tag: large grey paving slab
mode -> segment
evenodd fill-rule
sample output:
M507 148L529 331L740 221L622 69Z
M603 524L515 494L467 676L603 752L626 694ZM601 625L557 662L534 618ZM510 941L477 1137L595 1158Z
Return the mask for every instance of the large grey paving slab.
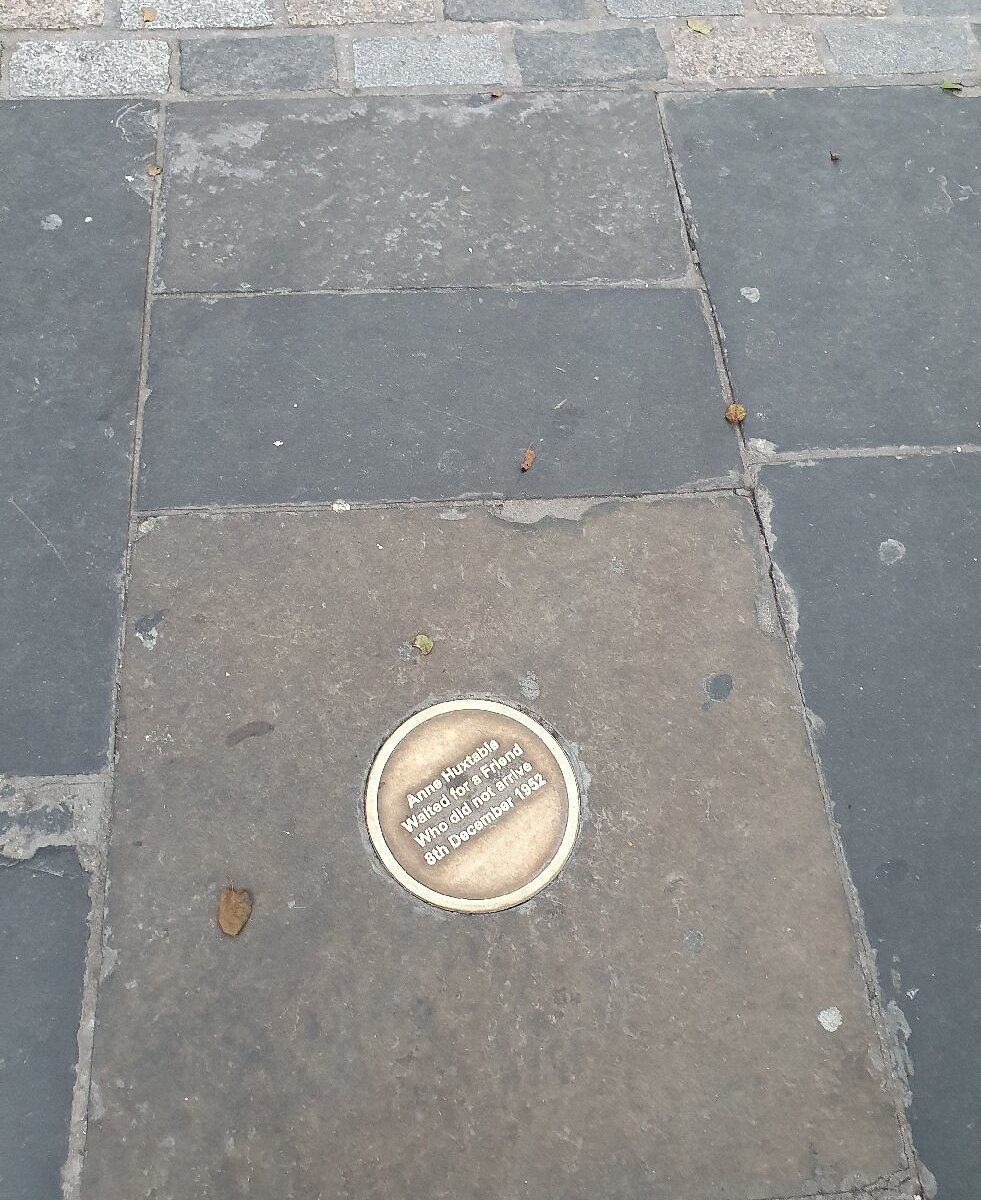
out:
M651 279L684 275L686 267L676 196L662 145L654 96L587 92L578 94L341 99L253 100L173 106L168 116L163 239L158 271L160 287L189 291L475 285L534 281Z
M61 1175L68 1149L68 1130L75 1072L88 913L87 879L72 849L41 849L32 860L17 863L0 857L0 1142L0 1195L6 1200L57 1200L62 1196Z
M749 411L746 434L770 439L783 451L809 447L955 443L978 440L979 326L976 315L981 269L977 248L981 209L981 153L975 103L931 88L792 90L664 98L667 120L709 290L724 333L726 354L737 395Z
M981 972L977 953L981 907L978 714L981 686L977 651L981 609L977 501L981 491L981 456L835 461L803 469L781 467L765 470L763 481L772 496L775 557L800 606L797 645L807 703L820 719L819 750L878 963L881 985L899 1027L908 1021L914 1139L919 1156L938 1179L941 1200L975 1200L981 1188L978 1081L981 1077Z
M118 639L120 573L126 538L132 444L149 231L147 164L154 148L154 106L100 101L69 103L31 101L0 106L0 262L0 429L0 552L6 581L0 597L4 666L0 691L0 772L17 775L78 773L104 768L109 743L113 681Z
M446 520L437 509L164 516L136 543L130 614L165 613L154 648L127 640L108 908L117 967L101 987L93 1072L105 1111L89 1130L83 1198L262 1195L400 1200L425 1197L706 1200L831 1194L877 1181L877 1196L909 1195L895 1112L874 1064L880 1056L785 643L771 633L774 623L752 506L732 496L599 506L581 518L518 524L473 506ZM363 826L363 786L372 757L384 736L421 705L465 693L533 703L589 774L585 820L569 863L532 903L491 916L448 915L412 899L376 863ZM237 942L214 929L215 896L227 873L255 894L254 916ZM436 642L426 659L407 646L420 629Z
M734 486L740 467L736 440L722 419L724 404L709 335L695 291L563 289L532 293L482 292L157 300L153 311L150 380L141 457L140 506L149 510L183 505L460 497L470 495L552 496L651 492L712 480ZM521 455L531 445L538 455L531 471L520 472Z

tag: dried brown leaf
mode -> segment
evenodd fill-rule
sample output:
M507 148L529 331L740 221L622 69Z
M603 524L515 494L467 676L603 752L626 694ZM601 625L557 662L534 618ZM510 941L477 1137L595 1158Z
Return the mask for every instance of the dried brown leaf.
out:
M140 19L144 24L148 24L155 20L157 16L157 12L155 8L151 7L142 7L140 10Z
M419 650L422 655L427 655L431 653L434 648L434 642L429 636L423 633L418 633L412 641L412 646Z
M162 172L162 167L157 164L153 164L147 167L147 174L152 178L159 176Z
M526 472L530 470L536 459L536 450L532 447L528 447L525 451L520 466L520 471Z
M731 424L739 424L743 422L747 415L746 409L740 404L734 402L727 406L724 413L725 419Z
M229 878L227 885L220 890L217 909L217 923L220 930L229 937L236 937L241 933L251 916L253 905L252 897L246 889L235 887Z
M490 97L493 99L499 99L503 97L503 92L500 88L495 88L490 91Z
M704 20L695 18L693 19L688 19L686 23L688 27L694 32L704 36L708 36L712 30L711 24Z
M840 155L834 151L829 151L830 159L832 163L838 163L840 160Z

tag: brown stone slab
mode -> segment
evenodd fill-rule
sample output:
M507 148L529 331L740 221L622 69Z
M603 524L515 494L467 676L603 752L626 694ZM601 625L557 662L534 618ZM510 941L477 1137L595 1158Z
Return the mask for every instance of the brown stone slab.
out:
M541 1200L758 1200L874 1187L876 1197L910 1195L895 1110L877 1068L881 1056L784 643L772 633L774 617L751 505L732 496L598 505L577 518L518 524L481 507L163 517L146 528L135 549L129 620L161 613L153 648L127 638L107 918L117 965L102 986L93 1070L100 1119L90 1122L83 1198L282 1196L331 1200ZM531 901L494 914L449 914L411 897L376 860L365 826L365 788L374 755L404 719L427 705L462 696L490 697L540 715L559 735L585 785L580 836L561 873ZM250 923L234 941L216 931L213 905L228 872L256 901ZM435 643L425 656L409 644L421 630Z

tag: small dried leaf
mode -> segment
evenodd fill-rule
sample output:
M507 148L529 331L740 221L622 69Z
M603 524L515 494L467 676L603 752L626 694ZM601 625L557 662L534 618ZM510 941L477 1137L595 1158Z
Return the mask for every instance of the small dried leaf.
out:
M153 164L147 167L147 174L152 178L159 176L162 172L162 166L155 164Z
M961 91L963 87L962 83L957 81L945 80L940 82L939 86L942 91L956 93Z
M495 88L490 91L490 97L493 99L500 99L503 95L503 91L499 88Z
M253 903L251 895L246 889L234 887L229 879L228 885L220 889L217 911L217 923L220 930L229 937L235 937L239 935L247 923L252 913Z
M155 8L151 7L142 7L140 10L140 19L144 24L148 24L155 20L157 16L157 12Z
M419 650L421 654L425 656L431 653L434 648L434 642L429 636L423 633L418 633L412 641L412 646Z
M525 451L521 461L520 468L521 472L526 472L530 470L536 458L536 450L532 447L528 447Z
M686 23L689 28L696 33L707 36L711 33L712 27L707 21L697 18L689 18Z
M725 418L729 423L734 425L742 423L745 419L747 415L746 409L740 404L734 402L727 406L724 413Z
M832 163L838 163L840 160L840 155L832 150L828 152Z

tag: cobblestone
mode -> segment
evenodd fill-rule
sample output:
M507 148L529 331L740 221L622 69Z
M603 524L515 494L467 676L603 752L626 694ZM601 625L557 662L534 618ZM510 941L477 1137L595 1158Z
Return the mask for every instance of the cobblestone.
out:
M646 18L712 15L741 15L744 10L741 0L606 0L606 8L612 15L622 18Z
M62 40L24 42L14 47L9 66L10 91L13 96L81 97L94 96L154 95L166 92L169 85L169 48L165 40L107 40L76 42Z
M973 69L976 64L975 49L965 29L952 22L914 22L895 24L873 21L836 21L827 23L822 27L830 48L832 68L846 75L863 77Z
M583 33L549 31L539 32L516 31L514 37L515 51L523 83L539 85L616 81L638 78L661 79L667 75L667 63L655 31L626 28Z
M874 16L884 16L895 8L895 0L756 0L757 5L763 12L786 15L816 15L847 16L851 15Z
M501 46L495 36L481 35L442 35L415 38L403 37L378 37L355 39L353 45L355 86L364 88L420 86L474 85L497 83L503 81L505 70Z
M0 29L71 29L100 25L104 17L104 0L0 0Z
M808 30L794 27L745 29L717 28L707 37L686 29L677 31L674 38L674 50L680 74L687 77L709 76L715 78L773 78L825 74L825 68L820 58L814 38Z
M336 67L333 37L312 35L301 37L250 37L182 40L180 44L181 88L191 93L207 95L228 95L277 90L298 91L328 88L336 82Z
M420 21L435 21L437 17L437 0L286 0L289 24L301 26L360 24L367 23L408 23Z
M556 19L579 19L587 16L585 0L445 0L445 12L448 19L466 21L540 21Z
M141 0L121 0L120 20L123 28L176 28L183 29L206 28L258 28L273 24L273 11L269 0L155 0L150 7ZM151 21L144 21L143 15L151 11L155 14Z

